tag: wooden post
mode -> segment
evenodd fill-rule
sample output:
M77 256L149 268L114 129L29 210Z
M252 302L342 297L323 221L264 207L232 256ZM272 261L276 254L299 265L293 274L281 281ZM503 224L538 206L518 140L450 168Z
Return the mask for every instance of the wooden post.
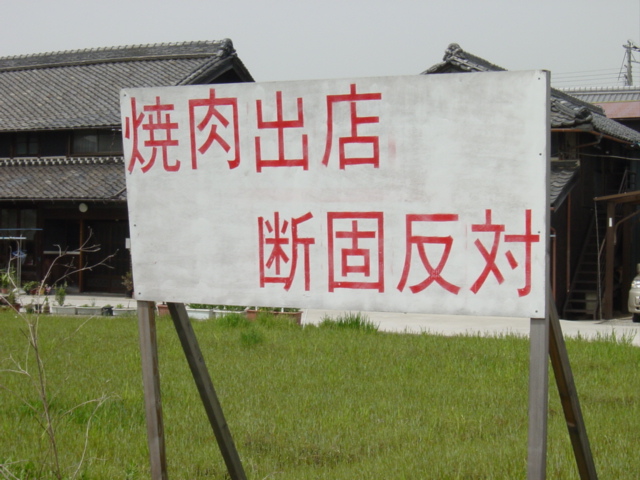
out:
M530 357L529 380L529 401L528 458L528 464L527 480L544 480L546 476L547 436L548 388L548 351L549 339L548 318L537 318L530 321Z
M575 456L581 480L597 480L597 474L576 390L557 311L554 303L550 298L549 303L550 327L549 352L558 390Z
M85 222L81 218L79 225L79 245L81 248L79 248L78 265L78 282L79 292L84 292L84 277L85 255L83 247L85 243L85 231L84 233L85 226Z
M629 204L623 204L623 218L621 222L624 222L620 232L620 221L618 224L620 238L622 239L622 260L620 272L620 276L616 279L616 273L614 270L614 283L619 280L621 287L621 304L624 308L628 305L629 287L636 273L636 266L633 260L633 223L626 221L635 216L636 206Z
M146 420L147 424L147 437L149 449L151 472L151 480L167 480L166 456L165 447L159 379L158 358L155 317L155 306L153 302L137 301L137 308L142 366Z
M614 282L615 234L615 208L616 204L612 202L607 202L607 221L605 241L605 271L604 288L603 311L604 320L613 318L613 304Z
M232 438L221 407L194 332L183 303L168 303L169 310L190 368L202 400L206 412L213 430L231 479L236 480L246 480L246 476Z

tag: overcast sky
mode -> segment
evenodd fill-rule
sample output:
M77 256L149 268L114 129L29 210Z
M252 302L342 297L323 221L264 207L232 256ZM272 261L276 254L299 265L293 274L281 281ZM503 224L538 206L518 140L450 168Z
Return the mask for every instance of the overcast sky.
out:
M599 84L622 84L618 77L624 62L624 44L629 40L640 42L640 0L283 0L112 0L106 1L76 0L0 0L2 24L0 28L0 56L113 46L231 38L239 56L257 81L290 80L416 74L440 61L448 44L459 43L463 49L510 70L547 69L552 71L552 83ZM640 85L640 65L634 67L635 83Z

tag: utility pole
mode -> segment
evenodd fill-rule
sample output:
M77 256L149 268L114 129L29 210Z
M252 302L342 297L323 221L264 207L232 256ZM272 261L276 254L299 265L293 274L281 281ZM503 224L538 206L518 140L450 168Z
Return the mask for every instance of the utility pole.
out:
M627 44L623 45L625 49L626 68L627 72L625 76L625 86L633 86L632 63L640 63L634 59L632 51L640 51L640 48L634 44L631 40L628 40Z

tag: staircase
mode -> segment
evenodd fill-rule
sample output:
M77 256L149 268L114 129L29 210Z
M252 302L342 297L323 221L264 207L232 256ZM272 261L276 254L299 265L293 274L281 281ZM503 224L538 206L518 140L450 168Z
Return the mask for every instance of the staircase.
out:
M562 317L569 320L592 319L598 319L602 318L601 311L602 290L604 283L604 245L607 219L606 204L596 208L597 215L593 215L580 255L563 308ZM621 193L630 190L629 170L625 167L624 171L618 170L608 170L602 178L601 196Z
M606 227L606 214L598 215L597 227L595 220L592 219L578 262L563 309L563 318L573 320L596 319L600 318L600 301L601 297L599 284L601 279L601 273L598 265L599 247L598 240L602 245Z

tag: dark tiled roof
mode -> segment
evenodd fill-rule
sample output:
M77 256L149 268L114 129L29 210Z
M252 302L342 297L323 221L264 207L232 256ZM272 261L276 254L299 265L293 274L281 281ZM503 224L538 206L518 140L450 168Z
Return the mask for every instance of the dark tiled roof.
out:
M443 73L458 73L461 71L471 72L488 71L506 71L506 69L493 64L483 59L463 50L458 44L452 43L447 48L442 62L431 67L422 74Z
M124 170L124 161L122 157L89 157L83 158L49 157L47 158L30 158L0 159L0 176L2 183L0 190L0 200L77 200L126 201L126 190Z
M551 207L558 208L562 203L577 181L579 173L579 165L577 161L552 161L550 170L549 191Z
M606 117L602 108L584 101L552 88L551 93L551 129L577 128L609 136L617 140L634 144L640 144L640 133ZM433 66L422 74L430 74L497 71L505 71L502 67L494 65L481 58L464 51L458 44L450 44L446 50L442 62Z
M251 76L238 59L230 39L219 41L191 42L176 44L165 44L106 48L0 58L0 131L11 131L112 126L120 124L119 93L122 88L185 85L210 82L231 69L235 70L242 81L252 81Z

